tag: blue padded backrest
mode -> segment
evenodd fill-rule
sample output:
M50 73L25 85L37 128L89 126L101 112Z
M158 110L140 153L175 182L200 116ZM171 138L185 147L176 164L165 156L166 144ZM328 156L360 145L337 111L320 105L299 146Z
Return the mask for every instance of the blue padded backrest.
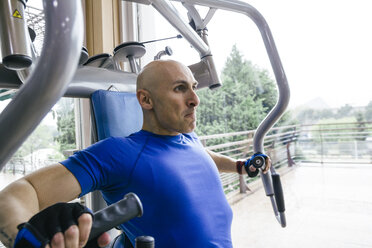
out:
M142 129L143 119L142 110L137 100L135 93L119 92L99 90L92 94L91 99L97 133L98 141L112 136L120 136L125 137Z

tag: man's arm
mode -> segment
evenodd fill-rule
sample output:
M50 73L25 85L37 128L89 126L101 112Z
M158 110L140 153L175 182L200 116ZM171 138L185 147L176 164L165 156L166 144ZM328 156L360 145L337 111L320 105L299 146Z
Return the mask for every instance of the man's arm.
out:
M75 177L62 164L56 164L49 167L44 168L22 178L9 185L0 192L0 240L8 247L13 247L15 238L18 232L17 227L20 223L27 222L33 216L40 211L58 202L67 202L73 200L80 194L81 190L80 185ZM78 220L80 232L75 227L66 229L65 236L72 236L72 239L76 240L76 235L85 241L88 237L92 220L89 214L83 214ZM56 240L53 238L52 242L58 242L62 235L58 233Z
M221 172L237 172L236 161L238 161L234 159L227 156L216 153L207 149L205 149L214 161L217 166L218 170Z
M237 172L237 163L236 165L237 160L234 159L224 155L216 153L207 149L205 149L207 152L212 158L217 166L218 170L221 172ZM263 172L265 173L270 169L271 165L271 161L269 157L268 157L266 162L266 166ZM257 169L250 165L249 170L253 172L256 171L256 170ZM245 170L243 168L242 173L243 174L247 174Z

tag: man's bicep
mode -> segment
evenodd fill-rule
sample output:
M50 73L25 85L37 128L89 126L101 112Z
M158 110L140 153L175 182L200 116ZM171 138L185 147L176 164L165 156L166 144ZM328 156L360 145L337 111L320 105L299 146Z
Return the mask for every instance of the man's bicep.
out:
M72 200L79 196L81 192L81 188L79 183L75 176L64 166L58 163L44 168L33 173L32 173L24 178L33 186L37 195L40 209L43 209L49 206L58 202L67 202Z

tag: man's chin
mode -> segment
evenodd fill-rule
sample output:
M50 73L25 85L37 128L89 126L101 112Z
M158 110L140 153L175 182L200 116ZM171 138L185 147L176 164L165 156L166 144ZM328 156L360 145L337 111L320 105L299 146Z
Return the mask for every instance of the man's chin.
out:
M181 129L177 130L180 133L190 133L194 131L196 127L196 122L194 119L193 121L186 123L182 123L183 125L179 128Z
M194 125L190 126L187 128L186 129L184 133L190 133L194 131L196 127L195 123Z

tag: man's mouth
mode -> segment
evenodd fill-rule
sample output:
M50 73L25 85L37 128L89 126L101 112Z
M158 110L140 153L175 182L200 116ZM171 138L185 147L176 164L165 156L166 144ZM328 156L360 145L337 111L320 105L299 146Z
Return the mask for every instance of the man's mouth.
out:
M185 118L191 118L195 119L195 112L192 112L187 114L186 113Z

